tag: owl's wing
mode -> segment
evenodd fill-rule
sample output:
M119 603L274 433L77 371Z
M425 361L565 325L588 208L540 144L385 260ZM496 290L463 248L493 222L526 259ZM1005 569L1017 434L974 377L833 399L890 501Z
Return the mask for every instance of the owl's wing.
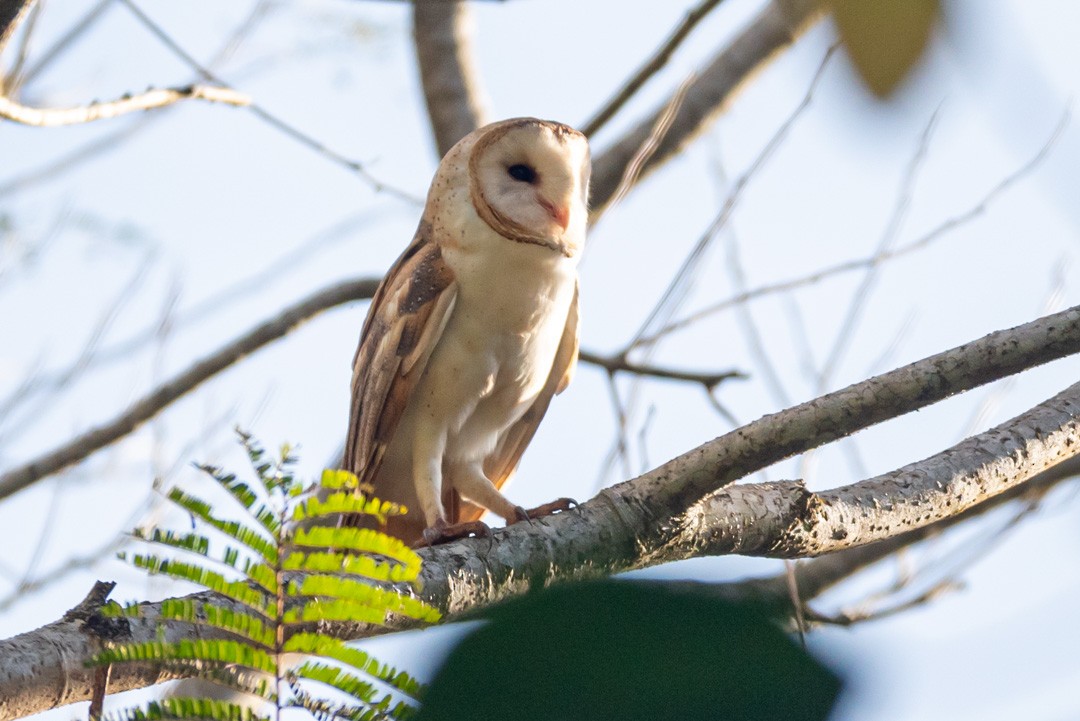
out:
M562 392L571 382L578 358L579 343L578 338L578 291L576 287L554 362L546 383L537 398L521 418L502 435L494 451L484 460L483 469L488 478L499 488L512 476L526 448L531 441L554 395ZM450 507L450 516L459 522L479 519L485 509L456 497Z
M413 241L390 269L375 294L361 333L360 341L353 363L352 402L343 465L363 482L372 483L407 404L446 325L456 299L457 289L453 273L443 259L439 245L433 239L430 223L421 222ZM386 493L386 488L375 492Z

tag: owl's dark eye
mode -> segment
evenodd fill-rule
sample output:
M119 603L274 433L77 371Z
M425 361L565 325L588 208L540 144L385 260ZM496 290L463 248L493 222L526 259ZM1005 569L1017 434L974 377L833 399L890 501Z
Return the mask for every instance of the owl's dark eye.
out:
M530 166L522 164L510 165L507 171L509 176L518 181L529 183L533 183L536 179L536 171Z

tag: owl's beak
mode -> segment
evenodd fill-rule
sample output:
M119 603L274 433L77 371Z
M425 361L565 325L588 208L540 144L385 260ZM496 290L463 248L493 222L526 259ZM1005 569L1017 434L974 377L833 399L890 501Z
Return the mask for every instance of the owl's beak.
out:
M569 205L559 205L544 198L540 198L539 202L551 216L557 225L564 231L567 229L569 222Z

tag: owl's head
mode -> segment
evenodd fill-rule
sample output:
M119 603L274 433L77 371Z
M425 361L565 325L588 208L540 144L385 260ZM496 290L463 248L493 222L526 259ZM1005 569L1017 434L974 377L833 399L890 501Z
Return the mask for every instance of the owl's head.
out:
M580 132L560 123L532 118L518 118L492 124L476 131L468 161L468 174L472 204L482 219L501 235L512 240L544 246L568 256L575 255L583 244L587 219L588 184L591 168L588 141Z

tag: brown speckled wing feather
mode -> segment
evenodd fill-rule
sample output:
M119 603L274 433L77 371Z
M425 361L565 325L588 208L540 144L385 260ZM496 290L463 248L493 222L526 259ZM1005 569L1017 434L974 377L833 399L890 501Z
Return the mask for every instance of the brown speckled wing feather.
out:
M430 224L422 221L413 241L391 268L373 298L353 363L352 402L343 466L358 476L362 482L372 483L409 399L446 324L456 297L456 286L452 272L445 263L438 245L432 240Z
M576 287L565 327L548 380L536 399L523 416L503 434L494 452L485 459L483 466L485 474L500 489L514 473L525 450L531 441L554 395L562 392L570 383L577 363L579 346L578 339L578 292ZM448 516L459 522L479 519L485 510L460 498L455 498L448 506Z

